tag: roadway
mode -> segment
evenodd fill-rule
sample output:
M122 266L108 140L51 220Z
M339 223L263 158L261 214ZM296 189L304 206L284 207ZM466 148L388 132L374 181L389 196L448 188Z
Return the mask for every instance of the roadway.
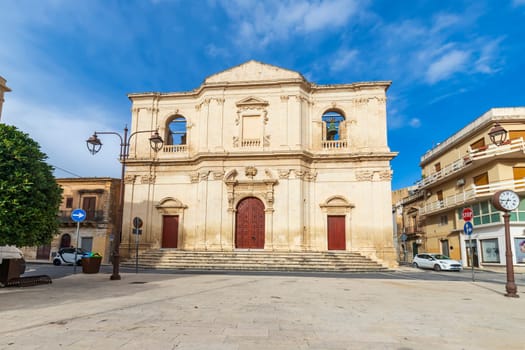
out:
M237 271L216 271L161 269L138 269L138 274L164 274L187 275L212 274L216 275L273 276L287 276L341 278L368 279L390 279L413 280L436 281L472 281L473 277L471 269L465 269L460 272L454 272L426 270L404 266L395 271L358 273L294 272ZM24 276L47 275L54 279L60 278L74 274L75 270L74 266L68 265L55 266L50 264L28 263ZM506 282L506 273L503 271L495 271L475 269L474 274L474 282L501 284L503 289ZM515 282L519 289L525 289L525 272L515 272ZM102 265L100 273L112 274L112 265ZM120 267L121 273L136 273L136 268L128 268ZM82 274L82 267L77 265L76 270L76 274Z

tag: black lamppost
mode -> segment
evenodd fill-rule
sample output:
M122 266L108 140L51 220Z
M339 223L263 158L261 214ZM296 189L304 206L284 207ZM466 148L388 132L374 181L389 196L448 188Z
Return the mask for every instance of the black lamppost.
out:
M124 136L116 132L96 132L86 141L87 147L91 154L94 155L101 149L102 143L97 134L112 134L118 136L120 139L120 153L119 158L122 165L121 170L120 194L119 201L117 223L117 232L114 237L113 252L113 257L112 261L113 267L113 272L110 278L112 280L120 280L121 278L119 273L120 257L119 252L122 232L123 224L124 189L124 181L126 161L129 156L130 138L137 134L150 132L154 134L149 138L151 148L157 153L163 146L163 141L156 130L135 131L128 136L128 129L126 125L124 129Z
M518 298L517 289L514 277L513 258L512 253L510 231L510 211L514 210L519 204L519 196L514 191L508 190L502 190L495 193L492 198L492 203L496 209L503 211L504 226L505 244L506 249L505 253L506 259L506 275L507 279L505 296ZM507 131L498 123L495 124L488 134L493 144L500 147L507 139Z

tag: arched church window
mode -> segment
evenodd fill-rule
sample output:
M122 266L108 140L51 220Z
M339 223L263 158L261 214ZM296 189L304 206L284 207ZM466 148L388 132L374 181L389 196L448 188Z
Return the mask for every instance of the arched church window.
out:
M336 141L343 140L344 136L343 123L345 119L343 115L336 111L328 111L323 114L322 118L324 130L323 131L323 139L326 141Z
M182 116L176 116L170 121L168 126L168 130L169 134L166 141L168 145L186 145L187 131L187 124L186 119Z

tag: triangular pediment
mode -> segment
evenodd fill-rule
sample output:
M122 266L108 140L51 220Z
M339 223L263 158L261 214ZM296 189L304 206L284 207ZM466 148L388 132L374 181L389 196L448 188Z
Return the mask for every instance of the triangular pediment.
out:
M272 81L287 80L305 80L300 73L252 60L208 77L203 83L208 84L227 83L242 82Z
M259 98L250 96L250 97L245 98L237 102L236 101L236 106L240 107L241 106L267 106L269 103L266 101Z

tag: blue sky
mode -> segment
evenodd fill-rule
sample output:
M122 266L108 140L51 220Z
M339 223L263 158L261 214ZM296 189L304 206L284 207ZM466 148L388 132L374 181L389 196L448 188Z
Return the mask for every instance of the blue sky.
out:
M0 73L13 91L6 94L1 122L16 126L38 141L49 158L49 163L57 167L56 176L120 176L118 157L118 139L105 136L103 150L94 157L88 153L84 141L96 130L120 131L132 121L127 93L153 91L167 92L191 90L199 86L207 76L252 59L300 72L310 81L320 84L381 80L392 80L388 94L388 140L391 150L400 153L393 161L393 190L411 185L420 178L419 160L421 155L491 108L525 105L525 90L522 83L525 74L525 0L374 0L309 0L299 1L277 0L127 0L0 0Z

